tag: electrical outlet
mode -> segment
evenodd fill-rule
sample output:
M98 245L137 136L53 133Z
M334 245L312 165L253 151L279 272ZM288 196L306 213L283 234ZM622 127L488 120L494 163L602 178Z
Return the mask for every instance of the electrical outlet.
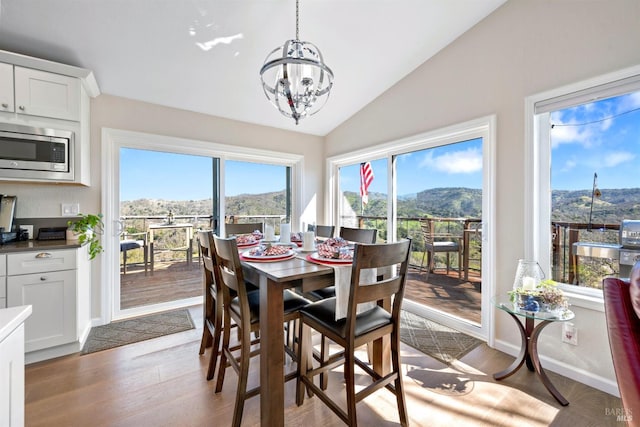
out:
M572 323L568 322L563 324L562 333L562 341L569 344L577 346L578 344L578 332L577 327Z
M24 229L27 230L28 234L28 239L31 240L33 239L33 225L20 225L20 229Z
M76 216L80 213L79 207L79 203L61 203L61 215L64 216Z

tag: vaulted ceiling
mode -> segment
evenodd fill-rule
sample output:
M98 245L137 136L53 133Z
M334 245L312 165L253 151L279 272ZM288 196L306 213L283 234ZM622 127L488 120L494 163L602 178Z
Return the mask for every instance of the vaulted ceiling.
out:
M300 0L300 39L317 44L335 76L334 86L327 104L317 114L303 120L296 126L293 120L282 116L267 100L260 84L259 71L268 53L286 40L295 38L295 0L0 0L0 49L7 50L90 69L94 72L102 93L263 125L324 136L500 6L507 0Z

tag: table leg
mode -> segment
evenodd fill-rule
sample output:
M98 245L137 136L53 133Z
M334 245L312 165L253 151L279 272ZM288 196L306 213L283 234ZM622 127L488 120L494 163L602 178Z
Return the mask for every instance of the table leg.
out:
M528 336L527 332L522 324L517 317L513 313L508 313L514 320L518 326L521 337L521 346L520 351L518 355L514 361L509 367L504 370L493 375L494 379L501 380L510 376L516 372L522 366L525 361L525 359L529 359L528 354ZM527 321L534 319L527 318Z
M538 375L542 383L557 401L563 406L567 406L569 403L552 384L541 365L538 353L537 344L540 334L543 328L552 322L549 320L541 321L538 325L534 327L534 319L530 317L525 317L525 325L522 324L516 315L509 312L508 313L518 325L521 337L521 348L519 354L511 365L506 369L493 375L494 379L501 380L510 376L520 369L525 362L528 369Z
M259 284L260 292L260 378L261 396L260 400L261 420L261 426L273 427L284 426L284 336L283 327L284 317L282 285L261 275Z
M370 361L373 367L374 371L383 376L391 371L391 341L390 336L386 336L374 341L371 350L371 359ZM386 298L383 304L383 308L390 311L391 302Z
M529 342L531 358L536 372L540 378L543 384L558 402L563 406L567 406L570 402L564 398L551 382L541 365L538 354L537 347L538 338L542 329L552 321L543 321L533 330Z
M153 275L154 271L154 245L153 240L150 244L149 248L150 264L151 275Z

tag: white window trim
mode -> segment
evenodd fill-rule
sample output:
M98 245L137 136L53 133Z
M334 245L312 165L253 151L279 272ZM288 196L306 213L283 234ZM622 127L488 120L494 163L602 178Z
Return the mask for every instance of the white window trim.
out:
M406 153L472 139L479 137L483 137L483 261L482 270L483 274L482 311L481 324L479 328L465 322L452 321L450 316L440 315L436 312L432 313L436 321L445 325L457 328L463 332L485 339L492 347L494 339L494 312L490 300L491 296L495 294L495 195L496 116L492 115L469 121L369 147L351 152L326 158L326 174L328 181L328 189L325 199L325 218L330 219L331 224L339 224L337 200L340 193L339 182L339 167L387 157L388 178L395 178L392 172L394 156ZM393 202L396 197L395 179L388 179L388 217L389 241L395 241L396 222Z
M524 231L524 258L538 260L545 273L546 277L550 277L550 249L551 245L550 226L550 179L541 180L543 176L549 174L550 160L550 148L543 150L541 141L549 142L549 111L565 108L572 103L567 99L574 99L576 103L582 104L597 99L603 92L612 97L630 91L628 82L622 81L640 75L640 65L589 79L533 95L525 98L525 126L524 130L525 152L524 168L525 172L524 187L525 200ZM603 296L600 290L561 284L560 287L564 290L572 305L603 312ZM543 112L536 114L536 105L540 108ZM553 107L553 102L557 102L557 107Z
M220 211L224 214L224 170L225 160L234 160L278 165L291 167L292 185L292 227L297 227L302 210L303 191L302 178L304 156L296 154L228 145L219 143L109 128L102 128L101 136L103 165L102 170L102 207L105 225L103 245L105 249L102 260L101 317L100 324L105 324L117 319L151 313L158 310L159 306L146 306L133 309L115 311L113 301L120 296L114 294L114 284L117 283L119 271L119 249L118 245L119 229L119 175L112 172L119 169L119 153L121 147L162 151L173 153L213 157L220 158ZM201 298L188 300L187 305L201 304Z

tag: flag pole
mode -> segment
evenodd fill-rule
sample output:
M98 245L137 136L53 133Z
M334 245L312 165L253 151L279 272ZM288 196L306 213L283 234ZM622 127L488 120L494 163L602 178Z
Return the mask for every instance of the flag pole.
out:
M592 231L592 214L594 201L594 197L596 192L597 180L597 173L594 172L593 185L592 190L591 203L590 208L589 221L587 227L587 231Z

